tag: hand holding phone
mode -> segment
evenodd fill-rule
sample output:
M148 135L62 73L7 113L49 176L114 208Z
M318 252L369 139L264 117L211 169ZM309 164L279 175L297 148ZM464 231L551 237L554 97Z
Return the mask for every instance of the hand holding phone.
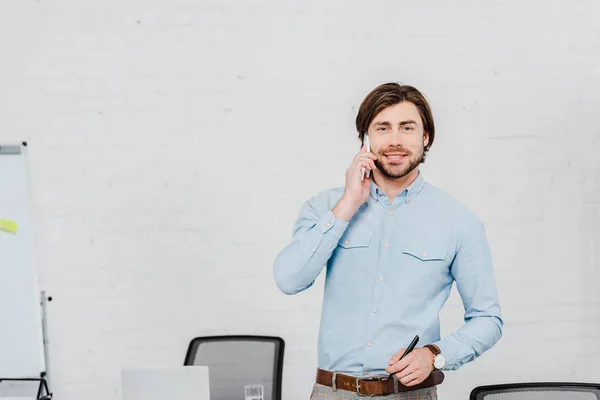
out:
M370 191L370 182L364 180L365 176L370 177L370 172L377 169L375 163L377 156L370 151L370 146L368 137L365 133L364 140L364 145L361 147L360 152L356 154L351 164L346 171L345 176L345 184L344 193L342 197L332 210L336 218L346 221L349 221L362 205L368 200Z

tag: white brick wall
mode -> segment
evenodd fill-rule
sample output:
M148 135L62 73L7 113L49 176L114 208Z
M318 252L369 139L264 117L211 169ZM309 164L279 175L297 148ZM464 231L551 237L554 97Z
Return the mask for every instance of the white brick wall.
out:
M298 296L285 296L277 291L271 275L273 258L289 240L294 219L303 201L324 188L343 184L343 173L357 148L353 123L359 102L376 84L398 80L418 87L430 98L439 132L424 171L426 178L470 206L484 219L493 251L506 326L502 341L479 360L449 375L440 392L444 399L466 399L471 389L480 384L535 380L600 381L600 275L598 271L600 230L600 36L597 1L562 2L360 1L297 2L293 5L278 1L117 1L38 0L0 3L0 143L29 140L40 280L54 300L49 307L51 378L58 400L120 399L120 366L182 363L188 340L198 335L243 333L281 335L287 344L284 384L285 400L308 398L316 366L316 343L323 283ZM445 335L461 325L462 305L453 295L442 316Z

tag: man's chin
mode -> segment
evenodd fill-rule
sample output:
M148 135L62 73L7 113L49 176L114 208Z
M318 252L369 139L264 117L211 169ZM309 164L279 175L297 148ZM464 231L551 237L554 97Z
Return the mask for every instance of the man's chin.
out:
M404 177L411 171L399 170L391 170L387 169L389 170L384 170L384 175L385 175L390 178L395 179L399 179Z
M394 179L399 179L404 177L410 173L414 168L410 169L405 166L401 166L391 167L388 165L384 165L382 169L382 172L388 177Z

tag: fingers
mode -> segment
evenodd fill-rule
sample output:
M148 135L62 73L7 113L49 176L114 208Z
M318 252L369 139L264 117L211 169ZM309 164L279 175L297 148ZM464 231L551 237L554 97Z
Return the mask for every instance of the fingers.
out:
M366 168L369 170L377 170L377 167L375 166L374 159L370 157L366 156L357 156L354 161L352 167L355 168L359 167L362 168ZM376 161L377 157L375 156L374 156Z
M365 146L363 146L360 151L355 157L352 163L351 168L355 168L359 167L361 168L365 168L369 170L375 170L377 169L374 163L378 157L371 152L367 152ZM368 162L368 167L361 163Z
M363 167L369 168L367 169L371 170L376 170L377 168L375 165L374 161L371 159L364 158L360 158L356 160L355 160L351 166L351 169L355 169Z
M391 365L387 368L386 367L386 372L390 374L394 374L402 371L406 368L407 368L413 359L410 355L403 359Z
M408 367L399 372L394 374L394 375L402 384L406 386L410 386L418 384L424 381L428 374L426 371L413 365L409 365Z
M367 151L365 146L363 146L360 151L356 156L357 157L365 156L375 160L377 159L377 156L373 153L371 151Z
M394 364L400 360L400 358L404 353L406 349L405 348L401 348L397 353L393 355L388 364L390 365Z
M386 372L392 374L405 386L413 386L423 382L425 378L429 375L433 367L430 364L430 360L423 356L423 351L429 351L426 349L416 349L404 358L400 360L406 349L402 348L395 354L391 358Z
M365 160L366 166L364 163L360 165L366 168L366 169L370 171L377 170L377 168L372 160Z
M424 379L418 371L415 371L401 378L398 378L399 382L400 382L405 386L413 386L418 384L422 382Z
M361 160L352 167L351 167L349 171L351 175L353 175L358 172L359 176L362 178L363 175L369 178L373 175L369 173L367 176L366 172L375 170L376 168L372 160Z
M367 171L373 171L377 170L377 168L374 161L378 158L376 155L371 152L366 151L366 147L364 145L358 154L354 158L350 166L347 171L347 176L357 176L363 182L363 186L367 185L370 180L363 178L371 178L372 174Z
M417 373L416 369L410 366L407 367L403 369L403 370L393 374L400 382L407 377Z

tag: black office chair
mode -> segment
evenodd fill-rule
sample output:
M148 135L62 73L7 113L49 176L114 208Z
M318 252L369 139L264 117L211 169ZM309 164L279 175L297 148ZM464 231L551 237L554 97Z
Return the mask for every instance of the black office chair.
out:
M578 383L562 383L549 382L545 383L521 383L480 386L473 389L470 395L470 400L600 400L600 384Z
M244 386L254 384L260 384L264 386L264 400L281 400L282 376L285 344L283 339L279 337L261 336L212 336L208 337L197 337L190 342L185 360L183 365L201 365L209 367L210 386L211 400L244 400L245 395Z

